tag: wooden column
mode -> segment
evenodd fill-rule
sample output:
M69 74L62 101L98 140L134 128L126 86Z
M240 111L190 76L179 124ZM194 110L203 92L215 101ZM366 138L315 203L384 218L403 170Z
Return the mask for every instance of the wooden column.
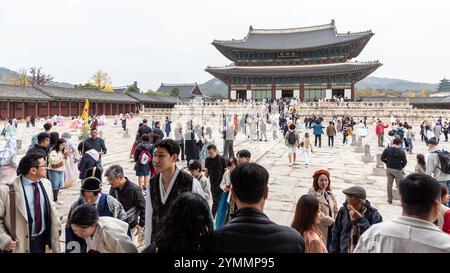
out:
M12 106L10 104L12 103L9 101L7 101L7 114L6 119L9 119L10 117L11 111L10 107Z
M68 106L68 116L71 117L72 116L71 109L71 102L69 99Z
M77 112L77 116L80 116L80 107L81 109L80 104L81 104L79 100L78 102L77 105L78 103Z
M39 114L39 103L37 100L35 103L35 116L34 114L35 120L36 118Z
M350 100L353 101L355 100L355 91L354 84L354 80L352 80L351 89L351 96Z
M62 115L61 114L61 101L58 101L58 116Z
M49 118L50 114L50 110L51 102L49 101L47 101L47 115Z
M104 102L103 104L103 108L102 111L103 109L102 114L105 115L106 115L106 102Z
M116 113L119 114L120 114L119 111L119 103L117 103L116 106Z
M22 104L22 119L25 119L26 115L26 107L25 109L26 105L25 101L23 101Z
M111 101L110 106L110 113L108 114L113 115L113 104Z
M304 96L305 90L303 82L301 85L300 83L300 100L303 101L304 101Z
M98 102L95 102L95 115L98 115Z

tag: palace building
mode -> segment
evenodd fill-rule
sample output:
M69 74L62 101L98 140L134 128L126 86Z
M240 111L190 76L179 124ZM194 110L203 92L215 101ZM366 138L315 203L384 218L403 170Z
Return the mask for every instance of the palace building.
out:
M349 61L359 55L374 34L372 31L338 33L333 19L330 24L307 27L284 29L254 29L251 25L246 37L241 40L214 40L212 44L227 58L234 63L223 67L207 67L205 70L228 85L228 99L235 100L255 99L253 100L288 98L298 98L304 101L312 101L320 99L332 100L336 98L344 98L355 101L355 83L366 77L382 65L379 61L367 62Z

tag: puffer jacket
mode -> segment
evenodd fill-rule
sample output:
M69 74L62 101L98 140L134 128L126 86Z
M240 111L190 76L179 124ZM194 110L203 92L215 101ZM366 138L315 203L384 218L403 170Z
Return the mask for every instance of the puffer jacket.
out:
M332 231L332 247L331 252L338 253L347 253L351 242L351 231L353 226L357 226L359 229L359 235L362 234L374 224L382 222L382 217L376 208L371 207L370 202L366 200L365 211L362 218L355 220L351 220L346 201L340 209L336 218ZM359 238L355 238L356 242L357 242Z

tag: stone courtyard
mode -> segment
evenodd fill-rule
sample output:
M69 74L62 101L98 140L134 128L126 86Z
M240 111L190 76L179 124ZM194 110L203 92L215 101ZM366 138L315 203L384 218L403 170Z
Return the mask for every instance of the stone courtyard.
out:
M370 123L368 130L369 134L361 144L370 146L370 153L373 160L367 163L363 162L364 153L356 152L357 146L342 144L342 136L336 136L334 148L328 147L326 135L322 136L322 148L314 148L308 168L304 164L302 151L297 152L297 164L289 167L287 156L287 148L284 144L281 131L278 131L279 140L274 141L270 130L271 126L267 125L267 142L253 141L241 133L237 135L234 146L235 153L240 149L248 149L252 154L252 161L259 163L267 169L270 175L269 186L269 197L265 206L265 212L274 222L285 225L290 225L297 200L312 187L312 174L319 169L328 169L331 174L331 186L336 196L338 203L341 204L346 200L342 190L354 185L363 186L367 191L367 198L374 207L378 209L385 220L389 220L401 214L400 202L396 199L391 206L386 202L386 176L373 174L376 167L376 155L382 152L384 148L377 147L374 125ZM108 151L102 158L104 170L113 164L118 164L123 167L127 177L133 182L137 182L133 169L134 163L129 159L130 149L133 143L139 122L144 118L152 119L149 113L136 116L127 124L130 137L124 137L124 133L120 125L114 126L111 117L107 117L107 124L98 128L105 140ZM65 203L58 210L64 224L70 207L79 196L80 182L61 190L59 199ZM419 124L413 123L416 139L414 143L414 154L407 154L408 162L405 172L412 172L415 166L417 153L427 154L425 144L420 141ZM32 135L39 133L41 130L37 128L25 128L25 123L20 123L17 133L17 139L22 139L22 148L19 152L19 159L23 156L31 140ZM206 126L210 126L213 130L213 137L221 153L224 146L219 131L219 114L215 117L204 119ZM187 116L175 118L172 115L172 131L178 121L186 125ZM57 126L52 129L61 133L70 131L67 122L64 126ZM305 129L303 122L298 121L298 128L302 136L307 131L312 133L310 129ZM102 190L107 193L110 187L104 178ZM72 133L72 139L78 141L79 129ZM450 149L448 142L442 142L445 149ZM4 145L6 139L0 138L0 146ZM165 114L157 119L163 122ZM324 125L328 123L329 119L325 118ZM181 165L186 167L186 162L182 161ZM64 241L64 235L60 239Z

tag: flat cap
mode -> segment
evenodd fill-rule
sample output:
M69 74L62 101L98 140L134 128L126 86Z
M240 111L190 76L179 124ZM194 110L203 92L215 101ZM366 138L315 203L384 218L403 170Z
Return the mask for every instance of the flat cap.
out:
M238 151L236 156L239 157L244 157L251 158L251 154L250 151L249 151L245 149Z
M343 193L349 196L354 197L360 198L362 199L366 199L366 190L363 188L359 186L354 186L344 190Z

